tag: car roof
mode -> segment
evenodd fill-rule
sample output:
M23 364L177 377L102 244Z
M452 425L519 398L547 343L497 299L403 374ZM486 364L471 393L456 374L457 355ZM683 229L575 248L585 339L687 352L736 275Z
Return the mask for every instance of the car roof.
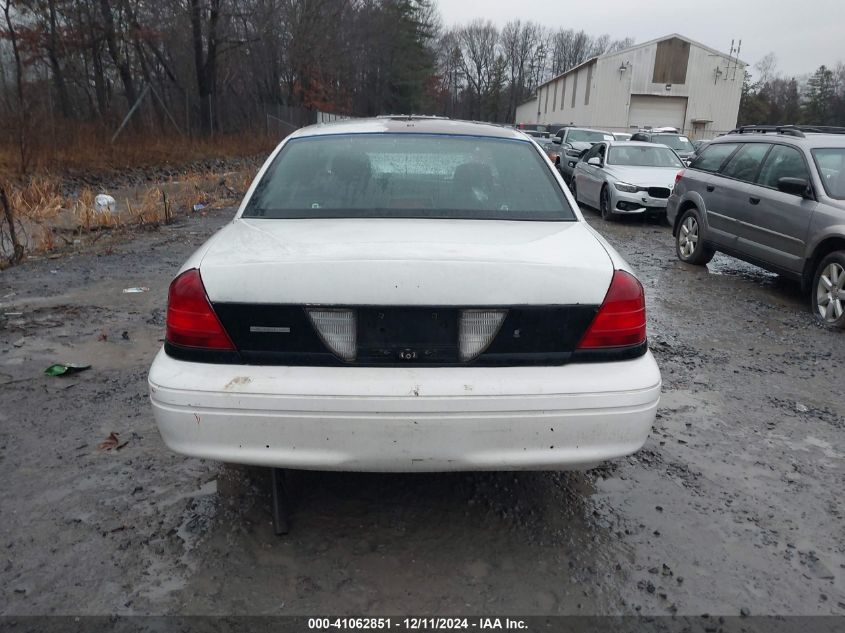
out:
M572 130L585 131L594 132L611 135L612 137L612 133L605 130L598 129L592 128L580 127L572 126L568 126L567 130Z
M291 134L289 138L301 138L332 135L378 133L406 133L478 136L514 140L526 140L528 136L514 129L492 124L435 117L411 116L404 115L359 119L349 119L304 127Z
M712 144L728 142L734 143L739 142L779 142L807 148L822 147L845 147L845 135L840 134L804 132L802 137L789 134L773 133L747 133L729 133L712 140Z

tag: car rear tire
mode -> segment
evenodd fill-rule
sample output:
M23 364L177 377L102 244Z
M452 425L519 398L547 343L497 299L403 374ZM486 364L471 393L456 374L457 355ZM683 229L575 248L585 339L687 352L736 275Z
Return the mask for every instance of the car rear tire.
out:
M680 219L676 236L676 254L681 261L695 265L704 265L711 261L715 253L714 249L706 245L701 234L701 220L697 209L692 208L686 211Z
M612 212L611 207L610 193L606 184L604 185L600 194L600 212L601 216L605 221L612 222L615 220L615 214Z
M811 308L816 318L824 325L834 328L845 329L845 251L834 251L826 256L818 265L815 272L811 292Z

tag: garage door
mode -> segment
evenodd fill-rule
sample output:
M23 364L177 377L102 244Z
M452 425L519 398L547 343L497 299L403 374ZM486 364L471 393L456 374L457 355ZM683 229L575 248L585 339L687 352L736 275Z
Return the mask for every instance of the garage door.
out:
M644 127L675 127L679 129L684 129L687 101L686 97L667 97L636 95L632 95L629 111L629 126Z

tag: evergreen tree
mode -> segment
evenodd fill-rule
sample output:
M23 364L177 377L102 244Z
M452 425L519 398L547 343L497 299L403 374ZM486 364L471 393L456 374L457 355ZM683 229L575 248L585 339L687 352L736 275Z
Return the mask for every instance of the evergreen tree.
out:
M817 70L808 81L805 98L804 110L806 123L820 125L831 125L835 124L834 115L834 105L837 89L836 82L833 72L823 64Z
M752 83L750 74L746 73L743 84L738 115L738 125L746 125L763 124L769 121L769 104L761 94L761 88L759 83Z

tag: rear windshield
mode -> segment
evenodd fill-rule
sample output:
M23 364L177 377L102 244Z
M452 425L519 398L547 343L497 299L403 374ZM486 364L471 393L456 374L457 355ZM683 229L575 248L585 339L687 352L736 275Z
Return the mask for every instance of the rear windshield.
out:
M290 140L278 155L258 185L242 217L285 218L433 218L556 221L572 221L576 218L551 170L546 158L528 141L468 136L381 133L314 136Z
M622 166L671 167L683 168L683 164L675 153L670 148L630 145L632 146L615 146L610 149L607 163Z
M671 134L655 134L653 137L653 142L665 145L677 151L686 152L692 152L694 149L691 143L687 137Z
M845 199L845 148L832 148L830 149L816 149L812 150L812 154L816 163L823 185L828 195L833 198L842 200Z
M613 136L609 134L597 131L583 130L576 130L578 129L570 131L566 138L567 141L571 143L578 142L587 142L594 143L609 140L614 140Z

